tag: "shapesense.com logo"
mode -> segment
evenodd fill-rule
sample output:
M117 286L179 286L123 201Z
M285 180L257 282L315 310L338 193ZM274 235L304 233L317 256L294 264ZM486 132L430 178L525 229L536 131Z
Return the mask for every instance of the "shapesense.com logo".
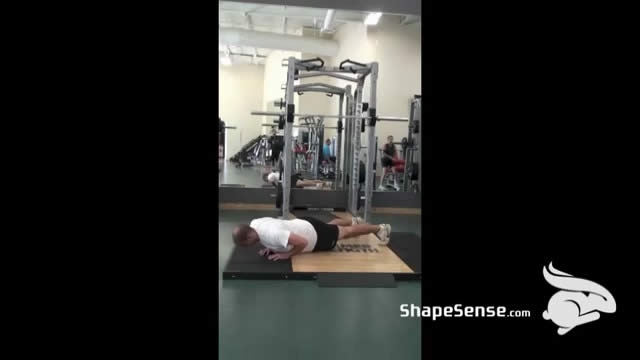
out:
M523 318L530 317L531 313L527 310L508 310L503 306L464 306L460 303L453 306L425 306L421 307L413 304L402 304L400 307L401 317L417 317L430 318L434 321L440 318L460 318L464 317L469 318Z

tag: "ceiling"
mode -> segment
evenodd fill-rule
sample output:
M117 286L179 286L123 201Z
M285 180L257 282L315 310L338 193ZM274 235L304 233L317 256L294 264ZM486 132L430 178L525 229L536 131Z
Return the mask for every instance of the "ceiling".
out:
M320 33L328 9L289 6L257 4L253 3L229 1L219 1L219 26L223 28L228 27L245 29L249 30L302 36L304 30L305 36L325 37L329 36L342 25L351 22L363 23L368 13L360 11L336 10L332 29L327 33ZM233 63L264 64L264 59L273 49L255 48L239 46L227 46L219 43L219 53L229 52ZM384 15L398 17L400 22L415 22L420 20L414 16Z

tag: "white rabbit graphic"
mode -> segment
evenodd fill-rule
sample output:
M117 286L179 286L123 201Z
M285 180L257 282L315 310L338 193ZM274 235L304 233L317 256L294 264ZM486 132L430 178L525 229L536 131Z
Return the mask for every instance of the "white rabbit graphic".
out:
M545 320L550 320L558 326L558 335L564 335L578 325L580 325L600 319L600 312L609 313L614 313L616 310L616 304L615 300L610 292L602 286L596 283L585 279L577 278L553 268L552 263L549 263L549 270L543 266L543 275L546 281L551 285L561 290L554 294L550 299L548 305L548 309L544 311L542 315Z

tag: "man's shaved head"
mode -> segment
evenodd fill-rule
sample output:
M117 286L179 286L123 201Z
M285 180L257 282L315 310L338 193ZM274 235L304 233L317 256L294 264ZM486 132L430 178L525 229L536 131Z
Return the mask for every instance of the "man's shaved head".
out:
M259 239L255 230L246 224L242 224L235 227L232 231L232 237L235 244L241 246L250 246L256 243Z

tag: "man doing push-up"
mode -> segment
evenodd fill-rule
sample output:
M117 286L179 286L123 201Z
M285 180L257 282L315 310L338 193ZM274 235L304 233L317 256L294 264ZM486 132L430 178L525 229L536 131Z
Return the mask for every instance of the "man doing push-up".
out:
M303 217L291 220L283 220L275 218L266 217L255 219L249 224L242 224L235 227L232 232L232 236L235 243L240 246L251 246L259 242L265 247L258 252L262 256L267 256L271 260L289 259L291 257L304 252L328 251L333 249L339 240L369 234L375 234L382 245L387 245L390 240L391 226L387 224L374 225L366 224L360 217L355 217L351 220L335 219L327 223L311 217Z

